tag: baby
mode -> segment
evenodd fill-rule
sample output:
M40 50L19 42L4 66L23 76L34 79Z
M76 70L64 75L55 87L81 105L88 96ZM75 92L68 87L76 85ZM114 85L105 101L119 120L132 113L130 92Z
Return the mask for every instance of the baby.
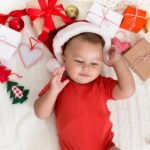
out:
M41 119L47 119L55 109L56 122L61 150L119 150L112 141L113 138L112 125L109 118L110 114L106 104L109 99L113 99L114 100L127 98L133 95L135 88L133 78L128 68L125 64L122 57L115 47L110 47L110 40L98 27L86 22L77 22L79 23L74 23L66 27L55 36L53 46L55 55L59 62L63 64L62 66L53 71L51 80L41 92L39 98L35 102L34 106L37 117ZM103 61L108 66L114 67L118 80L115 80L111 78L101 76L101 72ZM108 59L104 54L103 49L109 48ZM63 47L63 51L58 51Z

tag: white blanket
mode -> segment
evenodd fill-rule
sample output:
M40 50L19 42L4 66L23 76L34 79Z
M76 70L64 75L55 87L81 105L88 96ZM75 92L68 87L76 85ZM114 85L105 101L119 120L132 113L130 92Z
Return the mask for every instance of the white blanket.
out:
M47 61L51 56L47 48L43 44L39 44L45 53L43 58L39 62L29 69L26 69L23 65L19 57L18 52L13 56L8 65L10 69L24 77L20 79L14 76L13 75L10 79L20 83L30 90L29 97L25 103L21 104L12 105L8 94L6 90L6 84L0 84L0 150L58 150L59 148L57 137L57 134L55 126L55 119L54 114L50 119L42 121L36 118L33 109L33 104L36 98L38 93L43 86L48 82L50 77L46 67L45 66ZM130 99L114 102L109 100L108 106L111 112L111 119L113 123L113 130L115 134L114 139L113 139L117 146L124 150L150 150L150 79L144 82L140 80L136 74L132 72L135 80L136 86L136 91L134 95ZM123 7L130 3L135 4L139 7L143 8L148 11L150 7L150 0L134 0L130 1L116 0L99 0L99 2L106 4L114 9L118 10ZM7 13L12 10L20 9L25 7L25 0L0 0L0 13ZM79 18L83 19L90 5L93 0L61 0L65 6L69 4L76 4L80 10L80 14ZM28 43L28 37L34 36L28 18L24 16L25 27L22 33L23 38L21 43ZM142 37L147 38L150 42L150 34L145 34L143 31L138 34L134 34L126 31L126 38L134 44L136 41ZM116 78L114 71L110 68L104 67L104 74L111 77Z

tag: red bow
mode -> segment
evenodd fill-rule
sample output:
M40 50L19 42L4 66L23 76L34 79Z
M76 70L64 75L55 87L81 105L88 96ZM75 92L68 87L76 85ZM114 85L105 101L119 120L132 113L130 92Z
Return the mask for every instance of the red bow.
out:
M26 9L22 9L24 10L17 10L13 11L8 14L0 14L0 23L4 25L6 22L9 16L10 17L18 17L19 18L25 15L26 15Z
M42 41L45 41L48 36L50 30L51 31L55 29L55 27L54 23L52 19L52 15L56 16L60 16L63 20L64 22L68 24L72 22L72 20L68 17L61 13L62 10L64 10L62 5L61 4L57 5L56 6L56 1L58 0L48 0L48 6L45 0L38 0L39 4L41 8L42 9L39 9L29 8L27 14L28 12L28 14L31 18L33 21L38 18L41 17L45 18L44 23L44 25L42 33L40 34L38 39Z

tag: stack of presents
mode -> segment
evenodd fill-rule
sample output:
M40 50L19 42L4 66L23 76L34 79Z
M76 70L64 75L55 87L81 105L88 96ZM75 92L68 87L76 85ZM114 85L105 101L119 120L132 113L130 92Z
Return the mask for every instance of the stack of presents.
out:
M146 10L139 9L134 6L127 6L124 11L122 15L116 12L111 10L111 9L101 5L97 3L93 3L86 17L86 21L87 20L94 23L103 29L107 35L109 35L112 40L112 44L114 44L120 51L130 67L134 70L134 71L143 81L147 80L150 76L150 43L144 38L138 41L135 45L131 46L131 43L130 43L126 41L122 41L116 37L117 33L120 29L124 29L129 31L132 32L137 33L142 30L146 31L147 33L150 28Z
M33 0L26 4L26 8L22 10L16 10L12 11L8 14L3 14L3 12L0 12L0 59L1 65L6 62L10 62L15 53L19 53L19 49L21 42L23 36L21 31L24 27L24 23L22 17L26 15L30 18L33 29L37 39L33 39L39 42L43 42L45 45L48 40L52 40L52 35L59 29L66 25L78 20L79 9L75 6L71 6L65 9L62 4L55 0ZM131 32L137 33L142 30L145 32L149 32L150 28L150 24L148 20L148 16L146 11L130 5L126 6L123 13L120 13L97 2L93 2L84 19L98 26L103 29L106 34L112 39L112 44L116 45L125 59L128 64L144 82L146 80L150 77L150 43L144 38L143 38L133 45L128 41L128 43L124 37L123 41L116 36L119 30L124 29L122 30L127 30ZM32 50L34 46L33 47L31 43L30 49ZM74 12L74 16L69 15Z

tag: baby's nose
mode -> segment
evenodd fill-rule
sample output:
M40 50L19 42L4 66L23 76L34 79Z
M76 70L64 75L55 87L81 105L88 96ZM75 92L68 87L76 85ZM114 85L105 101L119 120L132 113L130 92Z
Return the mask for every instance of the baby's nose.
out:
M84 70L89 71L91 68L90 64L84 64L83 67Z

